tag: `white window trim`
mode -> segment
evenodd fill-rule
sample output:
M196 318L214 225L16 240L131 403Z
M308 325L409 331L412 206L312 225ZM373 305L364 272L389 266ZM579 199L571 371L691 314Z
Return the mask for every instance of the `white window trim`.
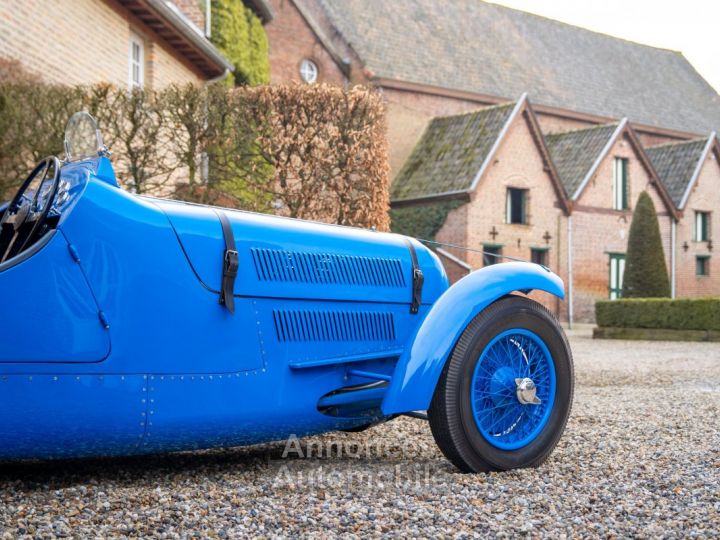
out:
M145 59L144 42L138 35L131 33L129 41L128 58L128 86L131 91L134 87L143 88L145 83ZM138 80L135 81L133 70L136 63L134 57L134 45L139 49L139 61L137 62L138 72Z
M624 210L623 203L623 192L619 189L621 184L623 181L623 168L624 158L616 157L613 162L612 202L612 208L615 210ZM625 191L627 189L627 178L624 178Z
M704 211L695 211L695 216L694 239L696 241L701 242L709 240L710 236L710 212ZM705 235L703 238L703 228L705 229ZM703 221L705 222L705 227L703 227Z
M319 77L319 68L316 62L308 58L304 58L301 62L299 70L302 81L308 84L313 84L317 82ZM305 78L305 74L309 71L313 75L310 80ZM306 65L308 68L313 67L309 70L305 70Z

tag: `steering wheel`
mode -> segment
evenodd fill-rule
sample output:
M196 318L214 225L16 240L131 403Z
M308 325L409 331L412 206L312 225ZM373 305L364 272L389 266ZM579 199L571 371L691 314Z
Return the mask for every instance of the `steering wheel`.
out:
M57 193L60 181L60 163L56 157L50 156L40 161L29 175L11 201L0 220L0 264L24 250L26 246L30 245L46 220ZM34 194L29 198L26 193L38 177L40 179ZM26 224L33 225L25 236ZM49 179L50 185L45 184Z

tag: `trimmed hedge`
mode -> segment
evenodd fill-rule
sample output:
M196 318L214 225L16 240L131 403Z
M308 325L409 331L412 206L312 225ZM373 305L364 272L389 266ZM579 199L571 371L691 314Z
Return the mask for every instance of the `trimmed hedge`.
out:
M647 192L643 191L640 195L634 210L629 234L623 283L622 298L669 298L671 293L668 275L656 211L652 200Z
M324 222L389 230L389 172L384 104L380 93L357 85L347 90L331 85L281 85L228 88L219 83L207 86L169 86L157 90L133 91L108 85L74 86L43 85L29 80L14 82L0 81L0 202L12 194L37 161L46 156L62 154L64 126L73 113L85 109L96 117L122 187L137 193L179 197L203 203L218 204ZM0 75L17 73L17 66L8 64L5 71L0 61Z
M597 301L595 307L597 324L601 327L643 328L685 330L713 330L720 331L720 298L677 299L673 300L661 298L647 298L643 299L624 299L611 301L607 300Z

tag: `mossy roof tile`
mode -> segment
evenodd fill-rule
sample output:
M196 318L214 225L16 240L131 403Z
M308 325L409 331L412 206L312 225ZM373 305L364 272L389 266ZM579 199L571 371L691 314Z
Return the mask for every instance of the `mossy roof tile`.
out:
M559 177L568 197L572 197L580 186L582 182L618 127L617 123L602 125L558 133L546 134L545 139L548 150L558 173Z
M707 144L708 140L705 138L662 145L646 148L646 152L660 178L665 185L675 205L679 208L684 194Z
M508 103L459 115L433 118L416 146L393 182L391 189L391 197L393 201L408 200L468 190L515 107L515 103Z
M369 2L365 0L314 0L319 2L333 27L361 58L363 66L376 77L500 97L513 97L528 91L535 103L610 117L629 117L633 122L699 133L720 129L720 97L680 52L643 45L510 8L478 0L457 0L450 2L434 0L397 0Z

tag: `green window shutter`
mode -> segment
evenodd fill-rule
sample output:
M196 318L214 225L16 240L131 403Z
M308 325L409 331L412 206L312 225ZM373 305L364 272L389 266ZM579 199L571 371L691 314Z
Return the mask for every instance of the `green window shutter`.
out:
M621 161L621 172L622 170L621 179L622 201L622 209L626 209L629 207L628 202L628 160L623 158Z

